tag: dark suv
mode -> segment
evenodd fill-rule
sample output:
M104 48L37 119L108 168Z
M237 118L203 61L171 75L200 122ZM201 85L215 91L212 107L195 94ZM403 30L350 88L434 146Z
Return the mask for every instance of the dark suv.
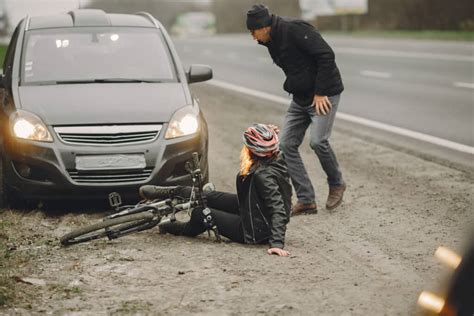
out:
M0 115L0 208L29 200L76 197L83 198L104 197L108 192L116 191L124 195L136 196L138 187L145 184L175 185L189 184L190 178L184 167L194 151L199 153L203 173L207 179L208 171L207 153L208 147L207 124L196 100L191 95L188 84L212 78L212 70L207 66L193 65L185 72L167 32L159 22L146 12L132 15L108 14L100 10L78 10L60 15L24 18L17 26L9 45L0 82L2 97Z

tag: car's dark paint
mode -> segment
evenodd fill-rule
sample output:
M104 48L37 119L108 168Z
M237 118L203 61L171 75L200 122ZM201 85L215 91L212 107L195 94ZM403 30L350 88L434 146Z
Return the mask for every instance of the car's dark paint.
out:
M0 80L0 175L3 184L0 188L0 208L11 202L28 199L50 199L76 197L85 198L105 198L107 193L116 191L124 195L136 197L138 186L145 184L157 184L166 185L189 184L190 178L184 169L184 163L192 157L192 152L199 152L204 175L208 175L208 163L207 159L208 139L207 124L197 102L191 94L187 84L212 79L212 69L201 65L191 66L190 71L185 72L174 47L166 31L160 23L147 13L139 13L135 15L109 14L99 10L78 10L64 15L26 18L19 23L11 39L3 67L4 72ZM88 83L53 85L21 85L21 64L22 48L25 32L50 28L85 27L91 26L155 28L162 33L170 52L177 76L177 82L163 83L128 82L124 83ZM69 172L75 169L75 159L76 155L131 154L144 154L147 168L152 168L150 176L144 181L108 184L77 183L71 179ZM163 124L157 139L148 142L113 146L77 145L66 143L59 138L54 128L60 126L119 126L123 124ZM44 142L24 140L12 136L9 118L18 109L34 113L43 120L53 138L53 142ZM200 127L198 133L171 139L164 139L168 123L174 113L187 106L192 107L199 115ZM30 178L21 177L19 170L27 165L32 171Z

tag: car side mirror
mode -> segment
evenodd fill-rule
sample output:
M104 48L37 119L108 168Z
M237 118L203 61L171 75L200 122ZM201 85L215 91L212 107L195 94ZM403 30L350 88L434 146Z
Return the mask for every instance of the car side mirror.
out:
M189 71L185 74L187 75L188 83L202 82L207 80L212 79L213 75L212 69L208 66L206 65L202 65L194 64L190 66Z

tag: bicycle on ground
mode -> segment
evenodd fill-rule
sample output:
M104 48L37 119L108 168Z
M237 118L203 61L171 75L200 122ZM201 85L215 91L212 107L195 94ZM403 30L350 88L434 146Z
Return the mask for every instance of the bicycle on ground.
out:
M181 197L175 197L162 200L144 200L135 205L122 205L122 201L120 195L114 192L109 194L109 202L111 206L116 212L104 218L99 222L79 228L68 233L60 238L61 244L65 246L94 240L102 238L115 239L125 235L150 229L158 225L164 218L168 218L172 222L176 221L176 213L180 211L190 211L197 207L201 208L204 216L204 223L208 230L209 235L213 232L218 242L221 238L215 223L210 209L206 207L206 202L203 196L203 191L213 191L213 186L210 182L203 187L202 173L200 169L198 154L194 152L192 160L186 162L185 167L190 174L193 183L190 197L186 200Z

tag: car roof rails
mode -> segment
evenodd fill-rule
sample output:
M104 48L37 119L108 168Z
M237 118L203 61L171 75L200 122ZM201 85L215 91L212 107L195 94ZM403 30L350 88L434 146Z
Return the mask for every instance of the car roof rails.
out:
M67 12L71 17L73 21L73 26L110 26L111 24L106 12L102 10L94 9L77 9L79 10L74 10Z
M162 27L160 23L149 13L148 12L140 11L141 12L137 12L134 14L142 16L148 19L154 24L156 28L160 28Z
M30 15L27 15L25 19L26 21L25 31L28 31L30 22Z

